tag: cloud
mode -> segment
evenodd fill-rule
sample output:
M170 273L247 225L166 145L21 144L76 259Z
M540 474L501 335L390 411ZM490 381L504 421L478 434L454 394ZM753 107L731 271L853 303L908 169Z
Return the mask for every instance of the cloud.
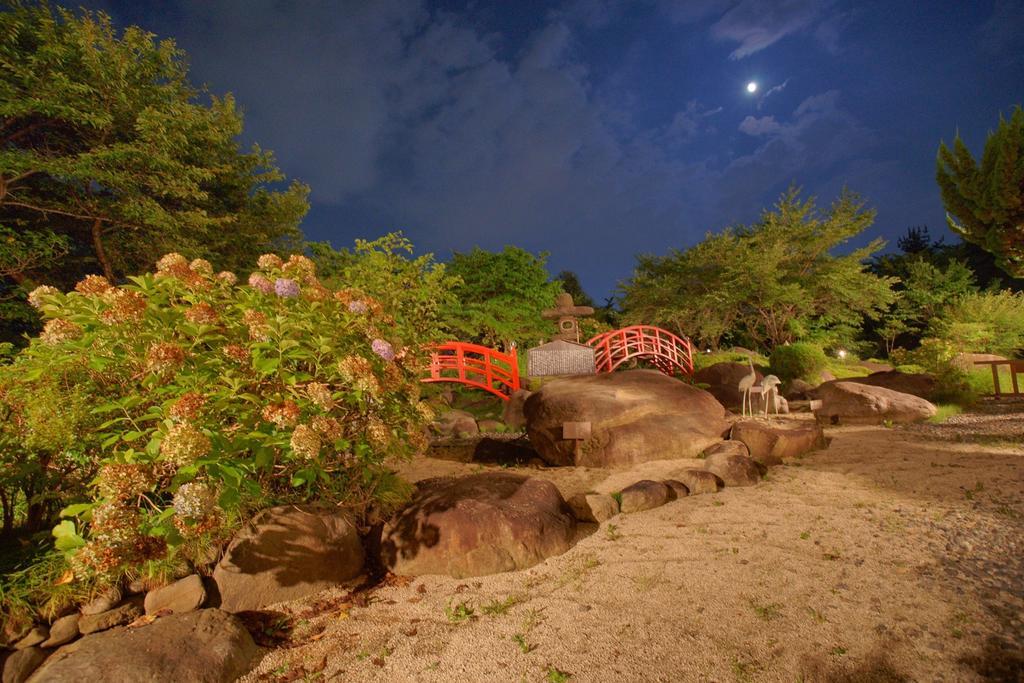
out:
M767 135L777 133L783 128L772 116L757 118L748 115L739 125L739 130L747 135L756 136Z
M788 35L808 29L821 17L828 3L821 0L744 0L723 15L711 28L711 36L718 40L739 43L738 47L730 54L730 58L738 60L751 55L772 45Z

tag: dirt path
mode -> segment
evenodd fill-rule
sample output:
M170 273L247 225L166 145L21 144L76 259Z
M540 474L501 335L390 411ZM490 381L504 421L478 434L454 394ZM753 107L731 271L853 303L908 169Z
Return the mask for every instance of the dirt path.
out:
M568 552L523 572L460 581L443 577L423 577L378 588L364 606L352 605L339 590L331 607L321 594L316 605L293 603L280 611L302 615L291 638L299 647L270 650L246 680L300 680L311 672L328 680L389 681L545 681L570 673L572 681L937 681L1020 680L1024 653L1024 447L931 440L927 429L848 428L830 429L831 446L792 465L775 468L761 485L686 498L647 512L615 517ZM611 473L594 470L525 470L554 480L565 493L602 486ZM471 465L420 460L407 467L411 477L473 471ZM644 472L670 472L679 462L646 464Z

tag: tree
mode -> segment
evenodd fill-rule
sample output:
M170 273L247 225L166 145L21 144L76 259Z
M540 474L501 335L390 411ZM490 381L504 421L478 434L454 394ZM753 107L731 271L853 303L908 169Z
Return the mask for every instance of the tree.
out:
M1024 277L1024 111L1018 104L1008 121L1001 117L997 130L989 134L979 166L958 134L954 140L952 150L940 142L937 163L937 176L950 227L967 241L977 244L994 255L999 266L1014 277Z
M23 244L37 244L62 245L59 258L22 259L3 273L6 288L29 279L69 287L84 273L101 271L111 282L151 267L160 255L170 250L210 260L219 268L245 268L260 253L299 238L298 224L307 209L308 187L294 182L284 191L271 188L283 178L270 153L257 147L241 152L237 139L242 131L242 117L231 96L217 97L189 85L184 54L169 40L156 41L154 36L132 26L118 34L107 15L83 10L77 14L66 10L9 1L0 16L0 141L0 224Z
M584 291L576 273L568 270L563 270L554 278L561 283L562 290L572 296L574 303L578 306L595 306L593 299Z
M723 339L770 347L804 338L816 338L827 343L847 342L866 316L878 316L892 300L892 279L865 272L864 260L884 245L879 239L839 257L831 251L863 231L873 222L874 215L856 196L846 192L824 214L817 209L814 199L800 200L798 188L791 188L752 226L727 229L686 250L675 250L665 257L641 256L633 279L621 286L627 321L665 324L715 349Z
M554 331L553 325L541 317L542 311L551 308L562 287L559 281L551 279L545 265L547 253L536 255L514 246L506 246L501 252L490 252L477 248L467 253L455 253L447 268L447 274L460 278L461 282L453 288L456 304L448 308L445 317L449 331L460 340L509 345L512 341L533 342L552 335Z

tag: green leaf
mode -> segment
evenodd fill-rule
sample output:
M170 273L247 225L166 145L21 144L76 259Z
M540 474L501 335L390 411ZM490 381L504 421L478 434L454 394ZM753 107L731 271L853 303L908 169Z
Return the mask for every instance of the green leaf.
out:
M80 503L67 506L60 511L59 516L63 518L68 517L73 517L81 515L82 513L90 510L94 507L95 503L90 502L88 503Z

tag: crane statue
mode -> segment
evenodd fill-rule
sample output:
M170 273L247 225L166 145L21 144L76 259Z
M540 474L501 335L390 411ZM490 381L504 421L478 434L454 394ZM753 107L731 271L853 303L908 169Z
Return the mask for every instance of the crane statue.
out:
M750 373L741 379L738 384L738 390L742 393L741 408L741 414L744 416L748 415L746 411L749 405L751 417L753 415L753 411L751 395L751 390L757 378L751 359L748 355L748 361L750 368Z
M768 418L769 404L773 407L776 415L779 415L778 404L778 391L777 387L781 384L781 380L776 376L771 374L764 377L761 384L761 396L764 403L764 417Z

